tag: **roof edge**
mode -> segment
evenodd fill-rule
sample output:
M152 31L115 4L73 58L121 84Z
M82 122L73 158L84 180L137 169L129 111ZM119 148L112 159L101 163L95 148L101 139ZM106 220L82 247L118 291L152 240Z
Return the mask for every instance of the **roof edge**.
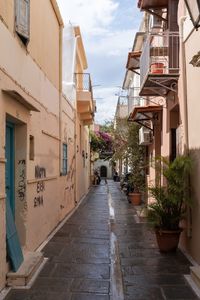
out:
M56 0L50 0L51 3L57 18L58 22L61 27L64 27L64 23L61 15L59 7Z

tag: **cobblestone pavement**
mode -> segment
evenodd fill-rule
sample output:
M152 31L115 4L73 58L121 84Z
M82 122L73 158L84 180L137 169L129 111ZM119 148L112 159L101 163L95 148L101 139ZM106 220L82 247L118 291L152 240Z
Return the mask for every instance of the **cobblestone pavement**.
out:
M183 300L198 299L187 284L184 278L184 274L189 274L189 263L179 250L176 254L164 255L159 253L155 242L154 235L147 229L146 224L135 222L135 211L132 205L128 203L125 196L121 194L117 183L108 180L108 185L93 187L86 198L77 210L43 249L45 256L49 258L30 290L11 290L5 300L106 300L110 299L115 300L174 300L179 299Z

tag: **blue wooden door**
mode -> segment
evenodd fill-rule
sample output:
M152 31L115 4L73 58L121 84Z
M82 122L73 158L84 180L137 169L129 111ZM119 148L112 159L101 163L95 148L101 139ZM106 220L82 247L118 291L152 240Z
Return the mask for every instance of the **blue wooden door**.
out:
M15 210L14 191L14 127L11 123L7 123L6 126L6 190L7 202L9 202L13 215L14 217L15 215Z
M6 126L6 181L5 179L6 185L6 234L7 250L7 254L10 260L13 271L17 271L23 261L23 256L15 224L15 208L14 185L14 131L14 127L11 123L7 123Z

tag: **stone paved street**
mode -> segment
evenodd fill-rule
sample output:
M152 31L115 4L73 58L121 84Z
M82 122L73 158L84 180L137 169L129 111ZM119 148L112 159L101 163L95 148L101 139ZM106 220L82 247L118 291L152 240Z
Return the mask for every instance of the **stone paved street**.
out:
M181 252L167 255L160 254L157 248L154 237L145 224L136 222L135 211L132 205L128 203L125 196L120 192L118 183L108 181L108 185L103 184L93 188L78 209L58 232L53 237L43 250L48 260L31 289L27 290L13 290L7 295L6 300L69 300L106 300L110 299L117 300L174 300L179 299L183 300L198 299L188 285L184 278L184 274L189 274L189 268L190 264Z

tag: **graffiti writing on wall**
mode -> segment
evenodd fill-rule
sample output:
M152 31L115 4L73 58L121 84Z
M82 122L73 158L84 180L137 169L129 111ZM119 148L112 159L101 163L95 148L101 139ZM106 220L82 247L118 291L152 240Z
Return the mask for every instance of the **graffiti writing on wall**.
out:
M19 199L23 204L24 211L25 210L27 210L26 192L26 161L23 159L18 161L18 166L19 180L17 186L17 194Z
M76 179L74 179L75 167L75 155L74 155L71 160L71 162L69 166L69 169L68 174L66 178L66 184L67 186L65 188L65 197L67 197L67 199L73 199L74 197L74 182L72 182Z
M43 167L41 167L37 165L36 167L35 165L35 178L45 178L46 176L46 169Z
M43 205L43 195L38 195L40 196L36 196L34 199L34 207L40 206Z
M40 180L42 181L38 181L36 187L36 191L37 195L34 198L34 207L43 206L43 193L45 190L45 184L44 180ZM36 167L35 165L35 178L40 179L46 178L46 169L37 165Z

